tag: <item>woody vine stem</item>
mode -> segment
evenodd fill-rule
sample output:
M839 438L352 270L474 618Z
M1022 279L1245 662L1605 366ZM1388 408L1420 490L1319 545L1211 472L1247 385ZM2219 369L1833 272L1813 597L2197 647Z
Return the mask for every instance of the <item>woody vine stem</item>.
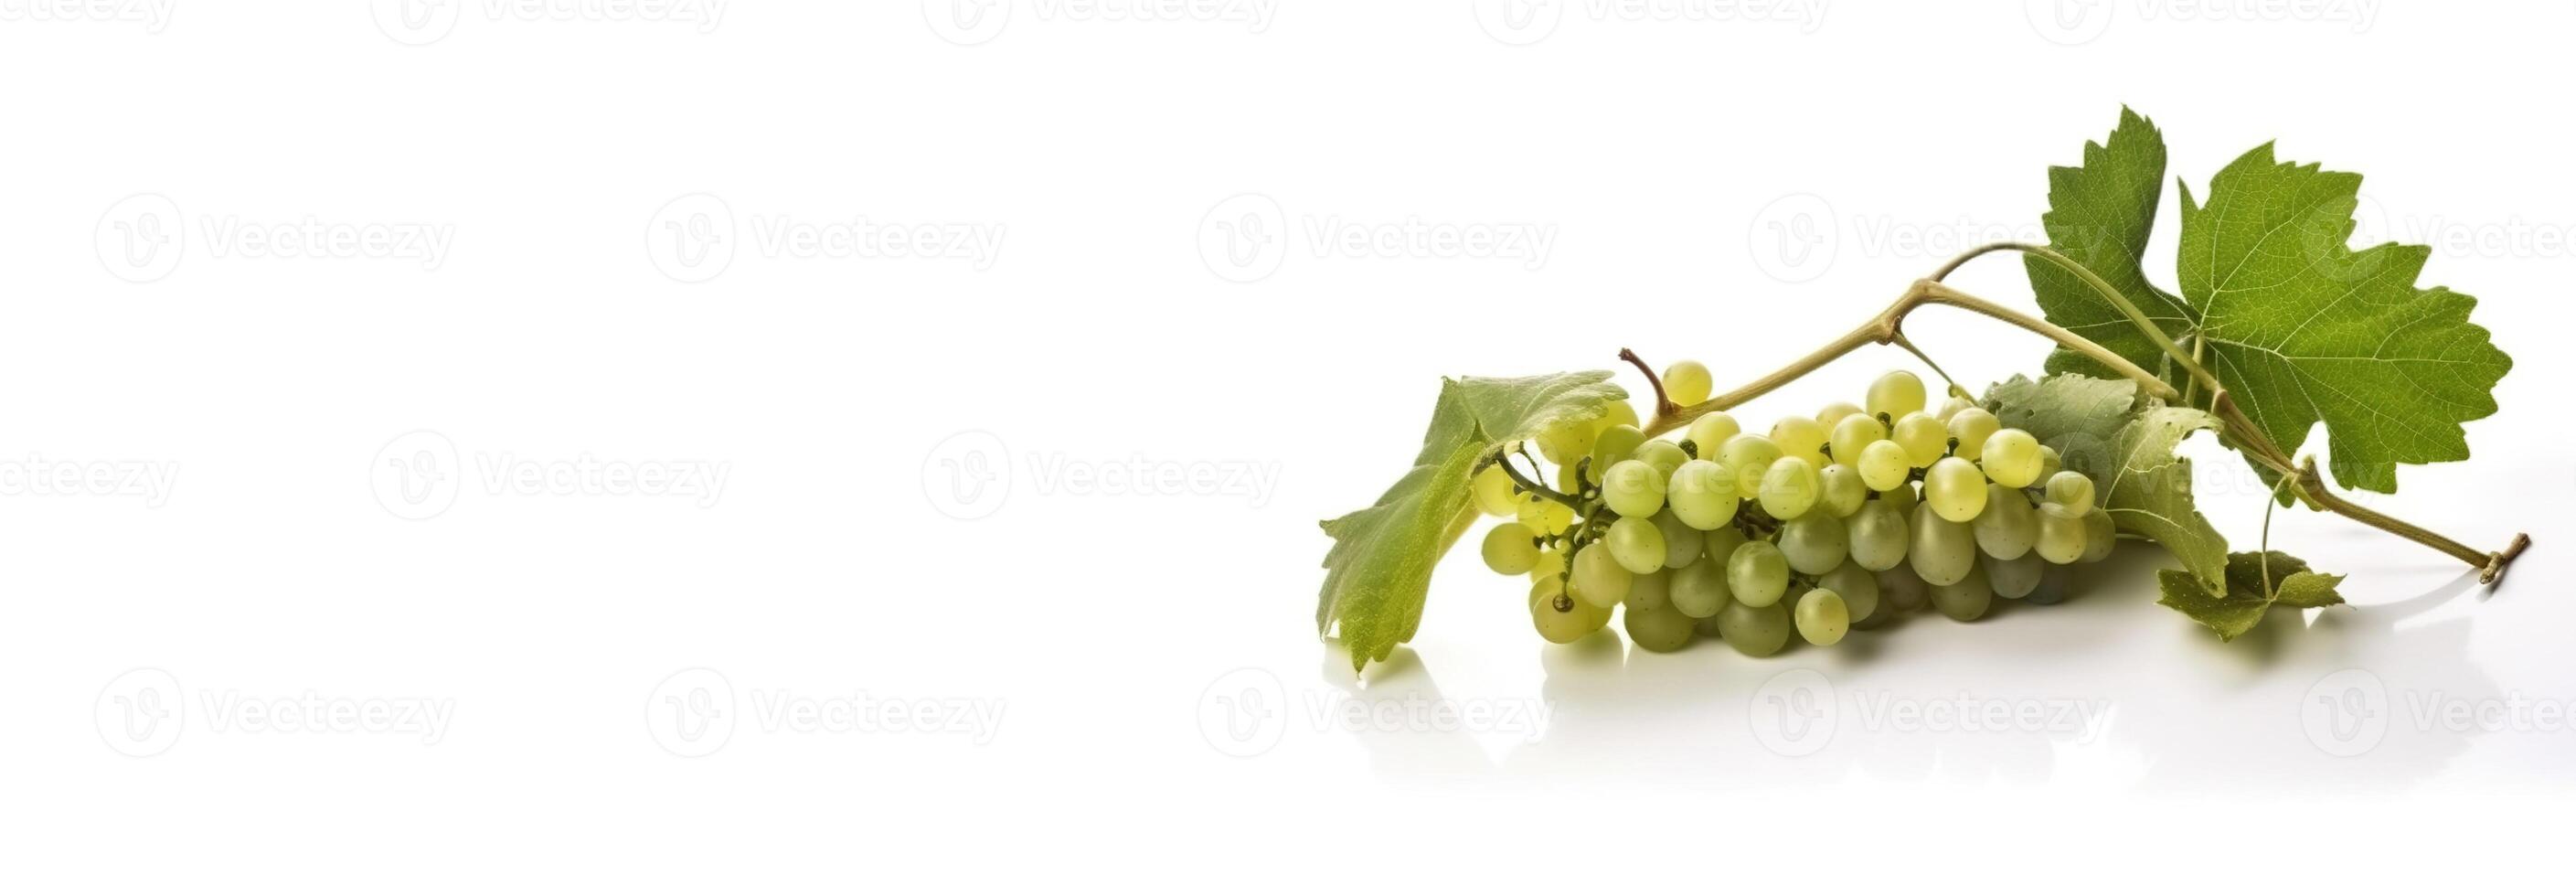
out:
M2167 402L2184 401L2185 396L2160 378L2110 350L2050 322L1949 287L1941 281L1967 261L1989 253L2009 251L2039 257L2074 274L2122 313L2185 373L2196 390L2209 393L2208 410L2221 421L2223 439L2254 462L2272 471L2303 502L2438 550L2480 570L2481 582L2493 583L2530 544L2528 534L2518 534L2504 551L2482 552L2424 528L2353 503L2327 489L2312 457L2295 461L2246 416L2215 377L2154 324L2123 294L2088 268L2047 246L2021 243L1995 243L1967 251L1909 287L1893 304L1854 330L1782 368L1735 389L1686 407L1670 401L1656 373L1632 351L1622 350L1620 357L1641 369L1655 390L1655 415L1641 429L1649 437L1674 430L1703 415L1730 409L1801 377L1864 345L1898 344L1921 356L1900 330L1906 316L1924 305L1943 305L1971 311L2043 336L2137 382L2152 395Z

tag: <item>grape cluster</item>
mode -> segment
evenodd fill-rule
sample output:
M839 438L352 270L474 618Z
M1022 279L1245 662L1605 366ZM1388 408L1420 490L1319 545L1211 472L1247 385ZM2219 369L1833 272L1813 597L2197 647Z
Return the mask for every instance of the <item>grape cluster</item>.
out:
M1864 406L1836 402L1811 417L1784 417L1765 434L1747 433L1725 412L1699 415L1676 440L1645 438L1633 407L1615 401L1601 419L1554 427L1532 441L1556 471L1553 489L1516 477L1515 457L1545 474L1527 445L1515 446L1474 475L1474 503L1487 515L1510 518L1486 532L1484 562L1499 574L1530 576L1529 611L1542 638L1565 644L1602 629L1620 606L1630 640L1651 651L1681 650L1703 635L1719 637L1744 654L1765 657L1785 648L1792 633L1817 646L1838 643L1852 627L1871 628L1928 604L1961 622L1982 617L1995 597L2053 604L2064 597L2061 568L2107 557L2116 531L2086 475L2062 469L2057 452L1962 397L1927 411L1925 385L1911 373L1894 370L1871 383ZM1705 366L1686 360L1661 378L1667 397L1685 406L1706 400L1712 382Z

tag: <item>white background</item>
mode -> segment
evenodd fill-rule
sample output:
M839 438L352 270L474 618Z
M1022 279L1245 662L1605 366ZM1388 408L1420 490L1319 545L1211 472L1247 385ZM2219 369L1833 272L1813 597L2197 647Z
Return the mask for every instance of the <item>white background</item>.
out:
M2576 170L2563 166L2566 4L1837 3L1800 6L1300 2L1193 5L883 2L660 5L346 2L69 4L0 0L1 150L0 459L0 608L0 854L13 890L449 890L481 883L616 890L966 889L1085 880L1151 889L1801 881L2471 883L2546 859L2576 764L2568 720L2523 710L2452 726L2426 708L2576 701L2565 554L2564 304L2576 272ZM1711 644L1674 656L1541 647L1509 582L1462 552L1441 568L1417 639L1361 685L1310 629L1324 519L1368 504L1413 455L1440 377L1607 367L1618 349L1708 361L1724 389L1842 333L1964 245L2035 234L2050 166L2108 132L2125 102L2166 128L2173 175L2197 183L2252 145L2368 175L2363 239L2441 240L2426 277L2469 293L2515 364L2466 464L2407 471L2381 507L2488 548L2525 529L2539 544L2492 593L2444 557L2335 519L2285 514L2272 541L2350 579L2354 610L2284 617L2230 646L2153 603L2154 550L2127 548L2072 602L1957 626L1935 617L1758 662ZM1964 382L2037 370L2045 346L2026 335L1934 309L1909 329ZM1874 713L1957 705L2099 708L2092 725L1967 731ZM1874 348L1741 412L1757 422L1845 398L1903 355ZM2240 462L2202 440L2203 507L2244 546L2262 507ZM1831 697L1831 727L1784 740L1783 687ZM2025 305L2018 262L1992 258L1953 282ZM1466 253L1400 239L1412 223L1444 233L1547 235ZM2352 697L2377 734L2317 735L2315 699ZM2170 285L2175 196L2169 189L2150 271ZM1317 239L1354 228L1399 240L1357 252ZM256 250L243 240L312 230L325 244Z

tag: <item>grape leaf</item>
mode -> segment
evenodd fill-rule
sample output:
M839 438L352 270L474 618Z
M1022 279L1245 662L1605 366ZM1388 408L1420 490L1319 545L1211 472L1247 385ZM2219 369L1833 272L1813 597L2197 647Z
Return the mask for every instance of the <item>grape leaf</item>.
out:
M1410 639L1419 623L1433 567L1475 519L1469 485L1477 460L1501 445L1531 438L1557 422L1595 420L1606 414L1608 403L1628 397L1605 370L1534 377L1444 379L1431 424L1412 468L1370 507L1320 524L1334 542L1323 563L1327 571L1315 616L1319 634L1330 634L1335 623L1357 669L1388 656L1395 645Z
M2240 552L2227 557L2224 588L2211 588L2179 570L2159 570L2160 604L2176 609L2217 633L2222 641L2231 641L2251 630L2274 604L2308 609L2345 603L2336 589L2344 577L2311 572L2306 563L2281 551L2264 553Z
M2058 453L2064 468L2085 474L2096 482L2098 503L2122 530L2147 537L2168 548L2190 576L2216 588L2223 578L2228 550L2224 538L2195 507L2190 461L2174 455L2178 445L2194 431L2219 428L2217 419L2206 412L2139 400L2135 381L2098 379L2078 374L2058 374L2035 382L2019 377L1989 388L1985 402L2005 424L2026 430Z
M2239 157L2213 178L2207 203L2195 203L2189 185L2182 186L2180 277L2183 291L2197 310L2212 370L2255 424L2284 451L2296 452L2316 422L2326 423L2333 477L2347 487L2394 492L2396 464L2464 460L2470 455L2460 423L2494 414L2493 389L2512 363L2468 317L2475 299L2440 287L2421 289L2414 284L2431 250L2423 246L2385 244L2356 252L2348 248L2362 177L2274 160L2270 143Z
M2104 278L2171 336L2178 337L2198 319L2179 299L2153 286L2144 275L2142 260L2161 194L2167 154L2160 134L2151 121L2124 107L2117 127L2104 143L2086 143L2082 166L2049 168L2050 210L2041 217L2051 246ZM2076 276L2046 258L2025 257L2026 272L2045 317L2155 372L2168 366L2160 349L2114 306ZM2081 353L2061 348L2051 355L2045 369L2051 373L2081 373L2096 377L2119 378L2104 365Z

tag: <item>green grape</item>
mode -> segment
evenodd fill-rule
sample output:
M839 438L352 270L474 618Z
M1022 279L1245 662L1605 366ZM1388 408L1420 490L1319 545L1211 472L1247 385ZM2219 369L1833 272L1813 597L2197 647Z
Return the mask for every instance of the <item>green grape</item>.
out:
M1818 411L1814 419L1831 433L1842 421L1854 417L1865 417L1863 409L1857 405L1847 402L1833 402Z
M1590 605L1566 595L1559 580L1550 577L1535 584L1530 597L1530 608L1536 629L1546 641L1558 644L1572 643L1606 626L1611 614L1609 609Z
M1820 575L1841 565L1848 558L1848 544L1845 526L1841 520L1824 514L1809 514L1789 521L1781 527L1778 548L1790 568L1807 575Z
M1722 638L1722 633L1717 615L1712 614L1711 616L1694 619L1694 630L1699 637L1706 638Z
M1678 651L1690 645L1696 639L1696 620L1668 607L1646 611L1629 610L1624 615L1623 624L1632 643L1648 651L1663 653Z
M1736 601L1750 606L1766 607L1778 602L1785 593L1790 570L1785 556L1775 545L1764 541L1748 541L1735 549L1729 559L1727 570L1728 590Z
M1614 401L1605 406L1605 415L1594 422L1596 431L1605 430L1612 425L1624 425L1635 427L1640 424L1640 419L1634 408L1627 401Z
M1635 451L1645 443L1646 438L1642 432L1634 426L1626 424L1616 424L1603 430L1595 441L1592 451L1591 475L1598 477L1610 466L1630 459Z
M1721 637L1739 652L1752 657L1766 657L1776 653L1786 645L1792 630L1792 625L1788 608L1777 605L1775 597L1775 603L1758 607L1731 601L1718 615Z
M1929 591L1932 604L1945 615L1957 621L1973 621L1986 613L1992 603L1993 594L1986 570L1972 564L1966 574L1959 580L1949 584L1931 584Z
M1531 571L1537 564L1540 553L1531 530L1515 521L1496 525L1489 530L1482 543L1482 557L1490 569L1502 575L1520 575Z
M1501 517L1512 517L1517 515L1517 506L1513 492L1515 486L1500 463L1488 466L1473 477L1472 491L1474 502L1479 511L1488 516Z
M1536 439L1541 455L1553 464L1570 465L1588 453L1595 430L1593 421L1559 421L1540 432Z
M1910 521L1911 542L1908 553L1908 560L1914 572L1929 584L1939 586L1957 582L1973 568L1978 551L1973 532L1968 524L1949 520L1933 511L1928 503L1917 509Z
M1991 413L1979 407L1971 406L1960 410L1948 419L1946 430L1949 437L1957 442L1952 455L1971 461L1979 460L1986 441L2001 428L2000 421Z
M1871 416L1885 415L1891 420L1924 410L1926 403L1926 390L1922 381L1911 372L1900 370L1892 370L1873 381L1866 391L1864 405Z
M1972 462L1956 457L1941 459L1927 471L1923 488L1923 503L1946 520L1957 523L1965 523L1975 519L1984 509L1989 495L1986 477Z
M1634 577L1628 594L1622 603L1630 613L1642 610L1658 610L1670 607L1670 585L1672 577L1668 572L1659 571L1653 574Z
M1709 556L1672 573L1668 588L1668 598L1672 606L1686 615L1696 618L1712 618L1732 599L1725 580L1727 563L1721 557Z
M1830 436L1825 427L1809 417L1793 417L1782 417L1770 430L1770 438L1780 449L1785 457L1799 457L1807 459L1814 466L1819 468L1827 462L1822 451Z
M1883 499L1866 503L1860 511L1845 521L1847 548L1854 562L1871 571L1882 571L1900 565L1905 559L1911 535L1905 515L1896 508L1891 501Z
M1848 606L1841 596L1829 589L1817 588L1806 592L1797 600L1794 615L1796 629L1802 638L1817 646L1829 646L1840 641L1848 631L1851 618Z
M1740 501L1733 479L1722 465L1712 460L1691 460L1679 467L1671 478L1665 497L1672 513L1694 530L1713 530L1725 526L1735 518Z
M1930 467L1948 453L1948 431L1943 423L1933 417L1917 412L1897 419L1891 431L1891 439L1904 449L1910 469L1920 469Z
M1949 423L1958 412L1976 406L1972 401L1951 395L1937 410L1932 412L1931 416L1945 424Z
M1663 507L1668 477L1659 473L1649 462L1642 460L1626 460L1613 465L1602 480L1602 498L1611 510L1623 517L1649 517Z
M1567 569L1563 554L1555 547L1542 548L1528 574L1533 581L1550 580L1560 578L1566 573Z
M1714 459L1720 447L1727 441L1740 433L1740 426L1730 415L1720 412L1706 414L1694 419L1687 428L1686 437L1697 448L1697 457L1704 459Z
M1578 466L1574 465L1557 467L1556 486L1558 491L1571 495L1577 494L1585 489L1578 476ZM1591 475L1600 475L1601 469L1596 466Z
M1675 363L1666 369L1661 380L1667 398L1677 404L1685 406L1698 404L1708 399L1713 386L1712 375L1708 368L1698 361L1684 360Z
M1784 455L1779 446L1767 437L1754 434L1741 434L1728 438L1717 450L1717 462L1728 470L1736 485L1738 494L1750 498L1757 493L1769 467Z
M1770 465L1761 481L1759 497L1762 508L1775 519L1786 521L1805 515L1818 501L1821 485L1817 469L1803 456L1791 455L1779 459Z
M1704 546L1704 539L1700 531L1688 525L1678 517L1674 511L1669 508L1653 517L1652 521L1661 534L1666 547L1666 557L1663 564L1664 568L1676 569L1687 565L1701 557Z
M2047 479L2043 491L2044 499L2052 514L2065 516L2082 517L2094 509L2095 489L2093 482L2079 472L2061 472Z
M1517 512L1517 521L1537 533L1551 535L1563 533L1571 526L1573 515L1572 509L1534 493L1522 495Z
M1829 590L1840 596L1846 605L1850 619L1856 622L1871 618L1879 608L1881 591L1876 574L1853 562L1847 562L1818 578L1818 587Z
M1870 493L1859 474L1852 466L1833 462L1817 473L1820 487L1817 506L1835 518L1845 518L1856 512L1867 499Z
M2020 489L2038 481L2043 462L2040 453L2040 443L2029 433L2021 429L2007 428L1999 430L1987 437L1980 452L1981 464L1988 479L2007 488Z
M1572 574L1568 584L1570 593L1587 603L1604 608L1614 606L1623 601L1633 584L1634 574L1617 562L1603 545L1595 544L1577 550L1572 561Z
M1880 500L1890 503L1894 507L1904 516L1910 520L1914 508L1922 502L1915 486L1910 483L1895 489L1879 492Z
M1675 442L1660 439L1647 442L1634 451L1634 458L1650 465L1656 472L1659 480L1668 481L1674 472L1691 458Z
M1888 428L1873 417L1861 414L1852 414L1833 424L1829 444L1832 450L1832 458L1837 462L1857 465L1867 447L1888 437Z
M2065 601L2069 596L2067 588L2069 576L2066 567L2048 565L2042 562L2044 571L2037 587L2023 599L2027 603L2041 605L2053 605Z
M2008 599L2019 599L2029 594L2038 587L2048 566L2037 553L2026 552L2019 557L2007 560L1990 557L1980 563L1988 577L1991 588L1996 596Z
M2037 539L2039 530L2038 516L2022 493L1999 484L1987 485L1988 495L1984 509L1971 524L1979 549L1988 556L2000 559L2013 559L2028 553Z
M2086 533L2086 546L2078 561L2084 563L2093 563L2106 559L2117 545L2117 527L2115 522L2104 509L2096 507L2085 515L2082 519Z
M1881 440L1870 443L1862 448L1855 466L1865 486L1874 491L1889 491L1906 484L1911 471L1910 459L1904 449L1894 441Z
M2082 518L2068 518L2050 514L2038 514L2039 528L2036 550L2048 562L2062 565L2076 562L2084 555L2089 545L2089 535Z
M1607 548L1614 561L1632 575L1646 575L1662 569L1669 553L1661 531L1648 517L1626 516L1612 523L1600 544Z
M1705 540L1704 556L1715 561L1722 572L1731 560L1734 552L1748 540L1741 532L1731 526L1705 532Z
M2064 469L2061 455L2057 450L2046 445L2042 445L2040 451L2042 464L2039 481L2045 482Z
M1908 566L1900 565L1877 573L1880 600L1889 610L1891 616L1908 614L1919 610L1928 600L1928 585Z

